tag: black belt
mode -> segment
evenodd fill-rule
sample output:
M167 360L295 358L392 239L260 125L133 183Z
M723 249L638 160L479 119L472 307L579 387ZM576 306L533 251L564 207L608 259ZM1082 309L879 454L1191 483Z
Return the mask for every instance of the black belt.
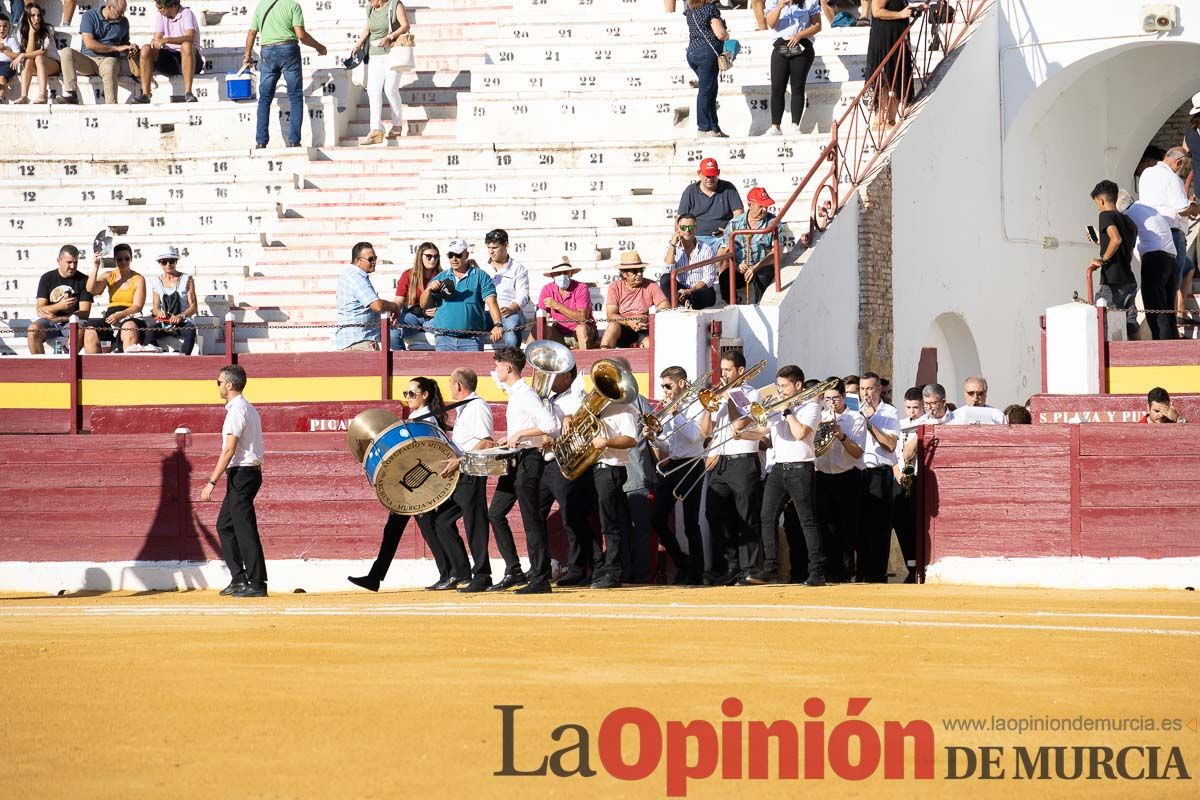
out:
M869 467L865 467L863 470L867 472L881 470L891 471L892 467L888 465L879 465L881 466Z
M720 459L733 460L748 458L757 458L757 453L747 453L743 454L723 455L719 456Z
M799 469L805 467L813 468L815 465L815 461L799 461L795 462L776 462L774 466L784 470L790 470Z
M226 472L232 472L238 470L261 470L261 465L247 465L245 466L228 467Z

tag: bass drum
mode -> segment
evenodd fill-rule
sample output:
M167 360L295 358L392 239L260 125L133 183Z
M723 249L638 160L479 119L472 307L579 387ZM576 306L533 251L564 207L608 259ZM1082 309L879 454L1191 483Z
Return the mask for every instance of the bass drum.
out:
M447 461L456 455L446 436L435 423L399 421L384 429L366 449L362 463L364 471L380 502L391 511L398 514L415 515L431 511L451 496L458 482L458 472L445 479L439 474Z

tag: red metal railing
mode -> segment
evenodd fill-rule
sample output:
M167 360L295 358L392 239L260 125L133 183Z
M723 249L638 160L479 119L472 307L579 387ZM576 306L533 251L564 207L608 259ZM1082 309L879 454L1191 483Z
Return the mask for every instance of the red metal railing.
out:
M890 145L902 123L910 114L913 104L924 92L951 52L961 46L969 29L991 4L991 0L942 0L936 7L914 19L842 114L831 125L830 140L793 191L771 224L761 229L734 231L733 236L773 235L774 239L772 253L775 290L781 291L781 257L778 233L788 213L824 165L830 165L812 190L808 231L798 239L807 247L813 234L825 229L852 193L871 172L881 153ZM730 302L736 302L735 247L729 246L727 254L670 270L671 308L677 308L677 274L714 264L727 264L730 287ZM896 118L894 126L871 124L875 109L874 99L895 95L896 99Z

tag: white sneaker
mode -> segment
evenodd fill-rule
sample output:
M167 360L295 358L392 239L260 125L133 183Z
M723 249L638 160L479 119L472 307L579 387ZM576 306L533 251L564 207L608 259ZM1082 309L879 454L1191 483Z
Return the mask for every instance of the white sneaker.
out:
M782 131L780 127L781 126L773 125L766 130L764 135L771 136L782 136Z

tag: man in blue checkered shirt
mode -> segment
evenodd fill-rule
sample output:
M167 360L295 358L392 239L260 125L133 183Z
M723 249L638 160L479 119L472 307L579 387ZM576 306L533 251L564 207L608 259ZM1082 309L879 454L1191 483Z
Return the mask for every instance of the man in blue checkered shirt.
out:
M398 313L398 306L393 302L379 298L368 276L375 271L377 259L372 243L360 242L353 246L351 263L340 273L337 290L337 326L333 338L333 346L339 350L378 350L380 346L380 314L384 312L394 315Z

